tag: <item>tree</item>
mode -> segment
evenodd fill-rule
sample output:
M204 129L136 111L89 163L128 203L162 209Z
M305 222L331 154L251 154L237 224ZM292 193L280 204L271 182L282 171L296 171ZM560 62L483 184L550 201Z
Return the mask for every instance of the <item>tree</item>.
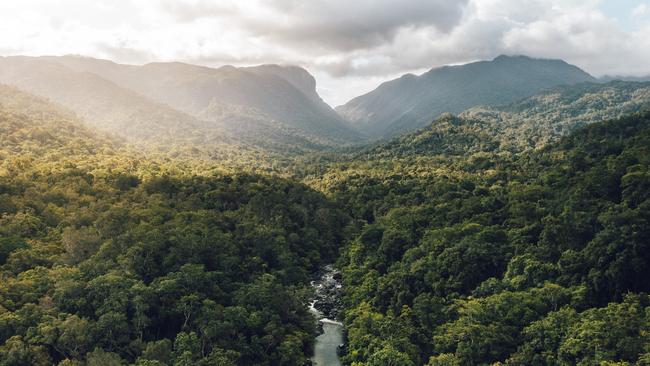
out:
M105 351L100 348L95 348L92 352L88 353L86 357L86 366L121 366L125 365L125 364L121 357L117 354Z
M367 365L370 366L415 366L415 365L406 354L397 350L391 346L388 345L372 354L368 359Z

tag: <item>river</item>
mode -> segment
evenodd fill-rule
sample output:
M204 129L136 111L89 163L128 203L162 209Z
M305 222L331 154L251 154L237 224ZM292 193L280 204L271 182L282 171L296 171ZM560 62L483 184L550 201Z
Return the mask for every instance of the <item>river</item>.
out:
M339 346L343 344L343 324L336 320L341 309L341 301L342 289L340 279L340 274L330 265L323 268L318 280L312 283L315 291L315 297L310 307L310 311L314 314L319 323L319 328L323 331L315 340L314 356L312 358L312 365L317 366L341 366L338 353L339 351Z

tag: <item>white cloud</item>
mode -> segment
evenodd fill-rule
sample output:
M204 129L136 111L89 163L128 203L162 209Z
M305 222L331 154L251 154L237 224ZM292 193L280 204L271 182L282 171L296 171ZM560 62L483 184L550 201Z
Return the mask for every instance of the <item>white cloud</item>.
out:
M650 15L650 6L647 4L642 3L633 8L632 13L633 17L643 17L647 15Z
M245 65L264 63L290 63L302 65L316 75L322 95L329 103L338 104L373 88L380 82L407 72L419 72L435 66L491 58L503 53L565 59L595 74L650 75L650 20L643 16L650 13L645 3L627 11L636 18L633 29L623 29L613 16L599 9L600 0L244 0L122 0L118 1L100 0L23 0L0 2L0 54L81 54L132 63L166 60L180 60L214 66L226 64Z

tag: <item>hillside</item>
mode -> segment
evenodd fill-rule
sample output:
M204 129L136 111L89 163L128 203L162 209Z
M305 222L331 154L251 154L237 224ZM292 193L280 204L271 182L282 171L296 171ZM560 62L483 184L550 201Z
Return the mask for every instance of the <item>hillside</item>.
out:
M121 87L95 74L75 71L53 60L23 57L12 57L10 58L0 58L0 82L16 86L30 93L45 97L68 108L92 125L103 131L112 133L133 140L154 140L165 143L201 135L197 131L206 127L204 123L193 117L152 101L132 91ZM223 143L228 139L223 131L214 131L215 143Z
M541 149L512 154L483 152L462 154L455 157L401 154L367 155L331 164L326 172L309 183L319 187L361 222L359 232L350 240L338 262L343 270L348 341L344 364L457 365L548 365L643 364L648 358L649 283L645 280L650 264L648 240L650 233L650 174L650 112L645 112L584 126ZM446 125L456 126L454 118L447 118Z
M633 82L613 81L605 84L586 83L570 86L562 86L501 107L474 107L462 113L458 116L472 120L477 119L491 124L491 134L500 139L502 148L514 151L530 148L539 148L580 127L596 122L620 117L650 107L650 82Z
M109 153L121 145L119 141L109 139L94 132L70 111L52 104L48 100L31 95L12 87L0 84L0 139L2 143L0 147L0 160L4 169L20 169L20 164L25 163L29 165L33 161L39 160L44 161L65 160L66 156L90 156L104 152Z
M67 56L49 58L74 70L93 73L135 92L205 121L210 121L224 128L235 128L238 120L250 121L251 114L268 125L276 125L281 129L296 129L316 142L328 144L343 144L358 141L360 136L330 107L317 95L315 79L305 70L299 67L271 65L238 68L231 66L211 68L175 62L167 63L153 63L142 66L122 65L90 58Z
M316 326L305 305L311 275L320 265L334 261L348 217L334 206L323 195L299 183L272 176L246 174L241 167L236 174L224 174L217 169L222 165L187 158L179 161L166 154L136 154L125 145L90 131L71 111L13 88L0 85L0 272L0 366L35 365L171 365L175 364L230 365L304 364L310 354Z
M455 156L463 156L480 152L509 152L514 153L532 149L538 149L558 140L576 129L589 124L619 117L650 107L650 83L624 82L617 81L604 84L586 83L570 86L562 86L504 106L496 107L473 107L461 113L456 117L448 115L433 121L430 125L412 133L360 150L360 155L367 155L376 158L434 155Z
M95 127L128 139L152 142L160 146L196 147L217 151L222 156L224 150L239 147L290 155L320 150L359 141L360 135L352 130L316 93L314 79L305 70L296 67L264 66L238 69L233 67L214 69L178 63L159 63L142 66L122 65L103 60L70 56L60 57L0 57L0 82L17 86L26 91L48 98L69 108Z
M578 68L563 61L534 59L523 56L499 56L493 60L477 62L458 66L448 66L437 68L418 76L409 74L383 84L369 93L353 99L344 105L336 108L338 112L358 129L375 138L394 135L421 128L444 112L458 114L468 108L479 105L500 105L509 103L534 94L542 90L565 84L573 84L596 80L588 74Z

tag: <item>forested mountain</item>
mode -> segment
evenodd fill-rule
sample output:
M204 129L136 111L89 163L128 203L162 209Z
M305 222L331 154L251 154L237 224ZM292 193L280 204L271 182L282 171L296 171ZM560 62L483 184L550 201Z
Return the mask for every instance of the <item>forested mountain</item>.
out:
M152 101L132 91L123 88L95 74L84 72L76 72L54 61L35 58L20 57L0 59L0 81L20 88L33 94L40 95L69 108L93 125L107 132L111 132L123 137L138 140L162 139L167 140L181 139L197 132L204 125L195 118L166 106ZM225 138L224 132L215 135Z
M175 62L171 63L152 63L139 67L118 65L106 66L105 61L69 56L55 59L76 70L93 72L152 99L203 119L219 121L222 115L234 107L253 113L261 114L268 118L315 135L329 138L339 142L351 141L359 137L316 93L314 78L304 69L293 66L263 65L256 67L238 68L231 66L226 66L216 69Z
M153 63L142 66L121 65L84 57L67 56L53 59L75 70L95 73L131 90L205 120L219 122L230 113L257 116L264 119L317 136L341 143L355 141L360 135L352 130L317 94L315 78L304 69L294 66L265 65L239 68L227 65L216 69L175 62L167 63Z
M447 66L433 69L419 76L408 74L394 80L384 83L370 93L360 96L337 108L338 112L356 127L370 136L379 137L391 136L423 127L442 113L459 113L468 108L479 105L500 105L509 103L534 94L542 90L557 86L596 81L593 77L576 67L559 60L534 59L523 56L500 56L490 61L483 61L457 66Z
M52 104L47 100L22 92L18 89L0 84L0 151L0 160L2 164L2 171L3 175L22 174L21 170L29 166L36 160L51 162L56 161L64 161L68 156L85 157L97 155L103 152L110 153L121 144L117 141L102 137L89 129L70 111Z
M49 98L71 109L90 122L106 130L128 138L159 140L163 139L173 143L212 146L237 143L279 151L311 151L359 141L360 136L316 95L314 78L302 68L267 65L254 68L225 67L214 69L179 63L155 63L142 66L122 65L103 60L70 56L62 57L0 57L0 82L15 85L29 92Z
M179 170L169 158L158 161L135 155L118 143L89 131L72 113L10 87L0 87L0 322L0 366L29 365L281 365L303 365L312 348L315 324L305 305L309 296L308 283L318 266L334 260L349 218L317 192L301 184L276 177L245 174L228 175L200 170L202 164L189 161Z
M350 136L320 135L320 117L332 114L315 91L313 77L300 68L273 66L213 69L175 63L129 66L78 57L0 58L0 78L20 87L0 85L0 366L138 366L307 365L313 352L319 327L309 309L314 300L313 281L324 266L333 264L344 286L336 288L345 334L341 362L353 366L484 365L650 365L650 127L650 83L616 82L556 86L494 106L473 106L456 116L448 114L413 133L364 147L328 148L350 144ZM569 77L585 74L563 62L503 57L479 65L500 70L495 64L530 65Z
M445 155L454 156L485 152L519 152L529 149L541 148L580 127L596 122L616 118L650 107L650 83L624 82L616 81L604 84L586 83L570 86L562 86L501 107L473 107L461 113L456 117L450 115L444 116L434 121L428 126L416 132L366 148L360 149L359 156L386 157L397 157L431 155Z
M540 149L513 154L468 151L455 156L441 150L438 155L392 155L393 151L408 151L389 145L389 151L332 164L327 172L312 182L345 207L357 219L366 224L346 247L338 265L343 266L348 347L344 362L362 365L489 365L498 362L510 365L563 365L646 364L650 359L650 301L647 274L650 269L650 174L650 113L646 112L616 120L594 123Z

